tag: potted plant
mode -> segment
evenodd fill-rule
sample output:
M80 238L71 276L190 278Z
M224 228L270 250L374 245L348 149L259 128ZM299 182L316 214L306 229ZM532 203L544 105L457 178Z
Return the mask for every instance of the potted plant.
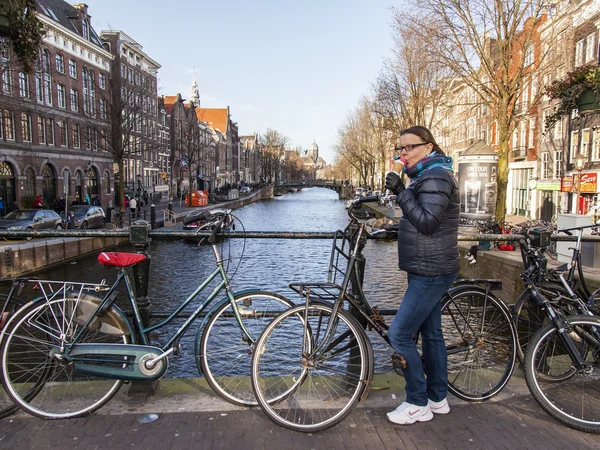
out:
M559 100L559 102L555 107L553 113L546 119L545 126L545 130L547 131L553 128L555 124L565 116L569 115L574 109L578 109L580 113L592 111L600 109L600 66L593 64L589 64L577 68L569 73L563 80L555 80L545 88L545 94L552 100Z

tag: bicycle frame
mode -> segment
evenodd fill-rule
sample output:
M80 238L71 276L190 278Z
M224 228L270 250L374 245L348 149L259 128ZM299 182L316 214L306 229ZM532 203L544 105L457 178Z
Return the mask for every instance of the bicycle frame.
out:
M168 324L180 314L216 277L221 276L221 281L182 325L178 328L164 345L160 347L163 352L167 351L185 334L192 324L224 288L231 304L237 321L242 331L250 342L254 342L243 322L233 295L221 256L216 245L212 244L214 254L217 260L217 267L200 285L197 289L172 312L169 316L157 323L148 327L143 326L141 315L129 277L125 268L121 268L116 280L96 309L90 316L73 341L74 345L100 310L109 307L114 300L114 294L121 283L125 283L129 303L132 308L135 328L139 335L143 345L150 345L148 335L152 331L159 329Z

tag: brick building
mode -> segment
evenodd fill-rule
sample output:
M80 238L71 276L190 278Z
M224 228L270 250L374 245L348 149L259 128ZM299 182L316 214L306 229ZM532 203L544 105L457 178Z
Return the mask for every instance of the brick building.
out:
M111 130L111 149L116 162L122 157L123 161L123 177L125 185L125 193L140 195L145 191L152 192L153 187L159 183L160 163L159 152L161 148L159 136L158 119L157 74L160 65L143 51L143 47L124 32L118 30L101 32L100 36L106 48L113 56L111 71L111 87L113 99L119 99L118 102L113 101L109 115ZM115 173L120 170L115 166Z
M97 197L103 206L111 206L111 188L113 184L112 157L106 150L106 142L109 125L106 119L106 113L109 106L103 99L103 93L109 90L109 72L112 55L103 48L102 42L93 28L87 5L81 4L73 6L61 0L39 0L39 18L47 29L33 73L24 73L12 55L5 51L1 56L0 103L2 118L0 129L0 193L6 206L2 214L11 210L15 201L20 207L29 206L36 195L41 195L47 206L54 206L59 197L66 195L70 201Z

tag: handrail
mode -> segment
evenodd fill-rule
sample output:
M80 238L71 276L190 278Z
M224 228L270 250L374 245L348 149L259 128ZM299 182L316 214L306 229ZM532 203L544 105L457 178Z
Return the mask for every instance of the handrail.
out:
M130 237L130 229L110 230L44 230L36 231L14 230L0 230L0 237L13 238L22 238L26 237L45 238L60 237L64 238L75 237L111 237L126 238ZM336 232L296 232L274 231L231 231L225 236L235 239L243 238L274 239L333 239ZM522 241L526 236L519 234L458 234L458 241ZM163 240L211 236L211 231L173 231L151 230L148 235L152 238ZM557 241L569 241L573 242L577 240L577 236L553 235L549 239ZM588 235L581 238L584 242L600 242L600 236L594 236ZM146 224L146 221L138 221L133 224Z

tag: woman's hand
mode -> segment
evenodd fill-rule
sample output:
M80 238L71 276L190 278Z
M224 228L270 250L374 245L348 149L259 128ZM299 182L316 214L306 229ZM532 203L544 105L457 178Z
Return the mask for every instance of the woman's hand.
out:
M398 195L405 189L404 183L401 177L397 173L393 172L389 172L386 176L385 188L393 193L393 194Z

